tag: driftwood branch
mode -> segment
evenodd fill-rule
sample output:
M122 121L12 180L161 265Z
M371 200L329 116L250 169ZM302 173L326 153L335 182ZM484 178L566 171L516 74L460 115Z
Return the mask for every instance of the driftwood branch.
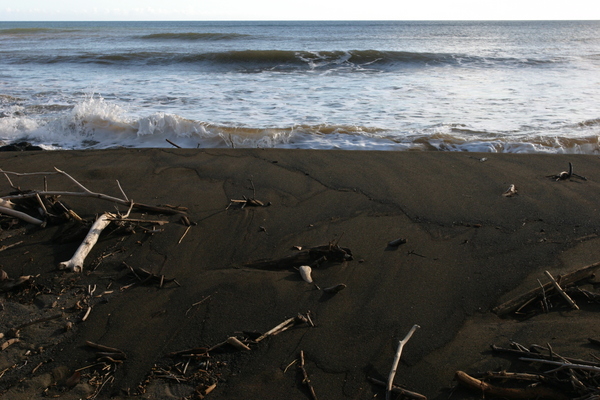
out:
M417 400L427 400L427 397L421 394L411 391L405 389L395 385L391 388L392 393L398 394L405 397ZM387 383L368 376L368 380L373 383L380 386L387 386Z
M74 184L82 190L78 192L64 191L50 191L46 190L40 191L31 191L19 194L0 197L7 201L16 200L40 196L65 196L88 197L95 198L127 206L131 206L132 202L127 199L123 199L101 193L91 191L67 173L57 168L55 172L18 173L9 171L4 171L0 169L0 171L6 175L24 176L39 175L54 175L59 174L64 176L74 183ZM162 207L152 206L140 203L133 203L134 208L145 211L169 214L176 214L181 213L181 211L166 207ZM123 192L121 187L121 192Z
M303 380L302 382L307 386L313 400L318 400L314 389L311 383L307 372L305 368L304 352L301 349L300 354L300 359L299 368L301 371L303 375Z
M578 310L580 309L577 305L571 298L563 289L550 273L551 272L545 271L545 275L549 278L552 284L556 291L558 291L561 296L566 300L573 309Z
M523 304L531 301L542 294L543 290L549 290L552 286L551 282L542 286L544 287L539 287L512 299L494 308L493 312L500 316L505 316L515 311ZM560 283L564 286L592 277L596 269L600 268L600 262L598 262L584 267L575 271L571 272L560 277Z
M410 330L405 337L405 338L400 341L398 347L392 366L388 379L386 389L386 400L390 400L393 383L394 378L396 374L397 367L400 360L401 354L403 350L404 345L408 342L414 333L420 326L415 324Z
M96 220L82 243L76 251L72 258L59 264L59 269L67 269L73 272L82 272L84 260L98 240L101 233L110 223L110 218L115 218L116 216L110 213L104 213Z
M600 372L600 367L592 365L580 364L575 364L567 362L563 362L543 359L539 358L534 358L522 357L518 359L522 361L533 362L537 362L557 366L558 368L547 372L554 372L563 369L574 369L583 370L587 371Z
M544 387L508 388L496 386L475 378L462 371L457 371L455 374L455 379L461 384L468 388L483 393L481 394L514 399L530 399L541 398L553 400L568 400L568 397L554 390Z

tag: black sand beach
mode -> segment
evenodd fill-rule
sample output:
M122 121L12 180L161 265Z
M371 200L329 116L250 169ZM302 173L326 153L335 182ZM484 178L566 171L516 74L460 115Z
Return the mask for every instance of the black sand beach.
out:
M89 397L161 399L200 398L197 394L216 382L207 399L304 399L311 398L294 362L303 350L311 384L320 399L384 399L386 390L369 382L368 377L386 381L398 343L415 323L420 326L405 347L394 383L433 399L482 398L482 394L457 387L453 377L458 370L472 373L527 368L527 364L490 353L490 344L509 348L511 343L549 345L560 355L587 359L600 348L589 345L588 338L600 338L599 305L578 302L581 310L572 310L557 299L554 309L525 318L500 317L491 310L498 305L547 281L544 270L558 276L600 261L599 231L600 160L598 156L421 152L385 152L236 149L185 150L179 149L121 149L117 150L1 153L0 169L16 172L65 171L91 190L121 198L116 179L130 199L144 204L186 207L185 214L193 224L189 229L180 219L183 214L163 215L132 212L131 218L170 221L163 225L144 224L133 233L108 229L92 251L82 273L60 271L57 264L70 258L82 241L58 242L65 234L66 224L39 228L3 225L1 247L20 243L0 252L0 264L9 277L34 276L25 285L0 295L0 332L6 332L35 318L57 317L20 329L20 340L0 352L0 396L4 399L28 399L54 395L69 399ZM308 248L332 244L352 251L345 261L329 260L311 271L315 284L305 282L293 265L248 266L250 262L294 256ZM194 348L209 348L231 337L256 338L250 332L263 333L299 313L308 314L315 326L304 323L256 343L248 342L251 351L238 351L227 345L210 352L210 358L167 356L171 353ZM89 198L62 197L81 217L91 220L103 211L116 212L114 203ZM127 358L103 371L97 366L75 371L96 364L96 351L86 341L122 350ZM43 177L10 177L21 190L43 188ZM48 176L48 190L78 190L61 176ZM557 181L547 177L568 169L569 161L586 180L575 178ZM157 278L140 282L126 266L154 274ZM318 289L339 284L347 286L334 295ZM13 190L6 179L0 186L4 196ZM502 196L512 183L518 191L515 196ZM230 201L255 198L261 206ZM387 244L398 237L407 241L396 247Z

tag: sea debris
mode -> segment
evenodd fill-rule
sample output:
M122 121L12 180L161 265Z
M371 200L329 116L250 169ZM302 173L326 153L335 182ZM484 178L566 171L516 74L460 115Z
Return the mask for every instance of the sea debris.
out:
M570 161L569 163L569 167L568 171L563 171L556 175L552 175L546 176L556 181L565 180L569 179L573 177L576 177L582 180L587 181L587 178L583 176L574 173L573 170L573 165Z
M517 194L518 194L517 191L516 186L513 184L511 184L507 190L502 194L502 196L507 197L511 197Z

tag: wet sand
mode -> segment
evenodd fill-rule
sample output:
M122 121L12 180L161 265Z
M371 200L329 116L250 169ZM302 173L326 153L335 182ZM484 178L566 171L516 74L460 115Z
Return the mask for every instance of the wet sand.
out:
M500 303L538 286L546 269L556 276L600 261L599 230L600 160L597 156L420 152L370 152L240 149L123 149L98 151L0 153L0 168L17 172L51 171L55 167L67 172L91 190L120 197L117 179L128 197L139 203L187 207L186 216L196 224L187 231L179 216L132 213L131 217L169 220L166 225L136 229L134 234L105 233L88 258L100 262L78 274L56 270L57 264L71 257L80 242L59 243L55 239L64 235L64 225L29 230L1 241L0 246L24 242L1 252L1 264L10 277L35 275L25 294L15 291L0 296L0 331L22 324L34 315L38 318L62 312L55 320L22 329L21 340L0 353L0 394L11 399L39 397L60 366L69 377L75 370L94 363L94 353L84 342L89 341L124 350L128 355L96 398L125 397L145 390L141 398L179 398L192 395L194 386L171 379L142 385L155 366L174 364L168 353L196 347L209 347L241 332L265 332L287 319L309 311L315 326L301 325L252 345L244 352L226 350L211 357L219 365L216 386L207 399L307 399L309 395L292 363L303 350L312 385L320 399L381 399L385 392L367 381L368 376L386 381L398 343L415 323L421 326L405 347L395 382L432 399L448 399L456 370L477 372L512 368L511 358L491 356L488 345L551 343L555 352L584 359L591 351L586 338L600 336L596 305L582 306L580 312L562 308L524 320L497 317L491 310ZM260 269L247 266L251 261L280 259L300 252L294 246L304 249L331 243L352 250L352 261L328 262L312 270L312 277L320 289L342 283L347 287L333 296L304 281L293 267ZM116 208L113 203L87 198L64 198L84 219ZM147 282L120 289L136 281L122 262L177 282ZM574 179L557 182L547 177L567 169L569 161L588 180ZM98 289L87 301L93 307L85 321L81 321L85 308L74 308L90 284ZM11 178L22 189L42 189L42 177ZM70 390L52 387L66 398L75 398L92 390L79 384ZM61 177L48 177L49 190L77 190ZM231 199L257 198L265 207L230 205ZM482 397L460 388L451 394L454 399ZM512 183L519 192L510 198L502 195ZM402 237L407 242L395 248L387 243ZM6 181L0 185L3 196L11 190ZM65 322L73 321L73 329L64 333Z

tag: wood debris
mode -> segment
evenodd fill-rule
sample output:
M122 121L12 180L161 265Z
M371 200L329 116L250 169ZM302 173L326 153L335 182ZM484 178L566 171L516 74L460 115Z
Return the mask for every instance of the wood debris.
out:
M563 171L556 175L552 175L546 176L556 181L565 180L575 177L585 181L588 179L584 177L573 172L573 165L570 161L569 163L569 167L568 171Z
M600 363L596 361L581 360L562 356L556 353L548 343L547 347L531 345L529 349L517 343L511 342L512 349L491 345L493 353L511 355L528 364L526 371L491 371L475 376L470 375L463 371L456 371L455 378L459 384L467 388L489 396L502 397L509 399L527 399L540 398L558 400L575 399L595 399L600 397Z

